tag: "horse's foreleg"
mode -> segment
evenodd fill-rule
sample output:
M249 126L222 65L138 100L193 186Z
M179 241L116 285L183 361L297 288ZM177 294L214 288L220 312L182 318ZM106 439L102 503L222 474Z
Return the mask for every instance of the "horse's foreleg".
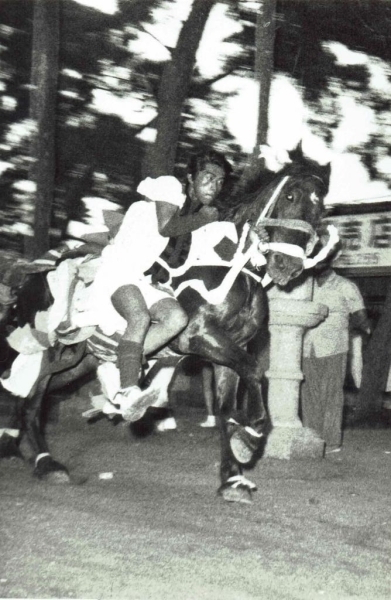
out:
M239 415L233 414L229 419L221 418L222 460L221 472L222 484L220 490L227 500L249 501L249 496L255 486L243 478L239 464L247 464L251 461L260 444L267 421L265 408L263 403L256 359L248 354L239 344L235 343L219 328L212 323L208 323L201 327L190 327L178 338L179 348L182 352L198 354L216 364L233 370L243 381L247 389L252 410L253 422L249 422L245 415ZM225 407L236 398L236 387L234 394L227 383L229 379L237 381L237 377L229 374L229 370L220 371L220 375L217 379L216 385L220 392L221 412L228 416ZM237 492L243 489L247 500L243 500ZM227 497L233 489L234 493L235 498ZM201 329L202 335L196 332Z
M228 335L217 326L212 323L206 323L202 330L202 334L197 333L199 326L194 328L190 326L178 338L177 343L179 350L184 353L196 354L208 360L216 365L228 367L234 371L243 381L249 396L249 409L253 422L261 423L267 416L262 397L260 382L260 377L258 373L258 364L256 358L247 353L238 343L233 342Z
M218 492L226 501L247 503L251 502L252 492L256 490L256 486L244 477L242 467L235 458L232 453L230 442L233 431L232 430L238 426L232 424L229 418L234 412L239 381L238 375L230 368L217 365L214 366L215 386L219 418L221 453L220 474L221 484Z

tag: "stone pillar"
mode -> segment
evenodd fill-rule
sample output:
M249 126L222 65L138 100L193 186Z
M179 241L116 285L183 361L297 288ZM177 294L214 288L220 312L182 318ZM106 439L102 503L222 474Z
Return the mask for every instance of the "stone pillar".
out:
M277 288L273 288L269 295L270 367L266 374L269 382L268 397L268 408L273 427L268 439L265 451L265 456L282 459L299 458L323 458L324 443L318 435L310 429L304 428L298 414L299 408L300 387L303 376L301 369L302 346L304 333L307 328L315 326L327 316L328 310L326 306L312 302L312 276L291 292L285 292Z

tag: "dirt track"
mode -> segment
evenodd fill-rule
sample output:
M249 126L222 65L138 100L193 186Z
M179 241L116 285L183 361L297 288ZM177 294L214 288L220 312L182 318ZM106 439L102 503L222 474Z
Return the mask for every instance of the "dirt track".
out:
M107 421L89 425L79 416L87 402L79 397L61 406L60 423L49 425L49 438L54 456L66 462L72 473L73 484L69 486L52 486L35 481L28 466L19 460L3 461L0 465L1 512L0 547L0 598L81 598L143 600L286 600L342 599L387 600L391 597L391 525L390 490L391 438L390 429L347 430L343 452L321 461L289 462L267 459L260 462L254 471L247 474L259 487L251 505L226 504L217 496L219 448L216 430L203 430L197 425L203 416L200 409L179 408L179 431L140 439L131 438L123 425L115 427ZM112 480L98 479L101 472L113 472Z

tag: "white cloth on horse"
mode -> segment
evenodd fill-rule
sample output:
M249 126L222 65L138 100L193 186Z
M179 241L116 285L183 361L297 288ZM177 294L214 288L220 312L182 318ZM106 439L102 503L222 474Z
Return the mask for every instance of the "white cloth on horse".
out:
M155 201L162 201L168 202L179 207L183 206L184 198L175 185L176 195L170 196L165 193L163 186L160 190L160 199L157 182L161 179L168 179L163 177L152 181L150 186L142 182L137 190L141 193L150 193L153 201L142 200L132 204L126 214L123 222L117 235L111 244L105 248L102 254L102 262L99 268L94 282L86 292L85 297L78 302L77 307L80 313L73 319L76 325L99 325L106 335L111 335L115 332L123 330L126 326L126 322L117 312L112 305L111 296L121 286L133 284L141 288L143 294L146 286L151 287L150 279L143 274L152 267L167 245L169 238L162 236L159 232ZM156 295L156 300L167 295L160 291L160 296ZM179 182L174 178L168 178L175 180L180 187Z
M2 436L7 434L9 436L15 438L19 437L20 433L20 431L19 429L7 428L1 428L0 431L0 438L1 440Z
M53 271L47 274L47 279L50 291L54 299L52 306L48 310L47 324L49 337L53 343L56 338L55 332L59 324L67 318L68 313L73 294L71 290L77 274L79 265L84 259L84 257L74 259L68 259L64 261Z
M97 376L102 388L102 392L106 399L113 401L116 395L119 391L121 387L120 382L120 377L119 370L114 363L106 362L99 365L97 369Z
M9 377L0 379L1 383L6 390L15 395L23 398L27 397L38 379L41 369L41 365L43 356L43 352L36 352L33 354L19 354L14 361L11 368L11 372Z
M82 341L91 336L93 328L89 327L83 328L77 335L77 339L74 335L68 340L66 334L61 335L57 328L62 324L69 328L73 328L72 317L78 302L85 292L85 283L79 277L79 270L88 257L80 257L73 259L68 259L62 262L56 269L48 274L47 279L51 293L54 299L52 306L47 310L47 330L50 342L53 344L60 337L62 342L71 344Z
M238 235L236 227L233 222L221 221L216 221L208 224L192 232L192 240L188 257L182 266L174 269L170 267L169 271L172 277L179 276L183 274L190 268L194 266L230 266L231 263L221 258L216 249L219 243L226 237L236 245L238 242Z
M22 327L18 327L9 334L6 339L9 346L20 354L29 355L41 352L48 348L50 345L44 330L40 331L44 333L40 336L40 332L32 329L30 325L27 323Z

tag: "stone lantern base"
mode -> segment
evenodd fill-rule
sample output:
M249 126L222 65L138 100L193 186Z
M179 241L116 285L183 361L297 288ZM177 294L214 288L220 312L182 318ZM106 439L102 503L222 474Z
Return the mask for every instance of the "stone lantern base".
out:
M312 429L304 428L299 417L299 401L300 387L303 376L301 368L302 341L305 330L315 326L327 316L328 309L323 305L307 300L279 297L270 299L270 314L269 318L270 340L270 367L266 374L269 381L268 408L273 428L268 438L265 450L265 456L282 459L305 458L321 459L324 455L324 442Z
M302 426L293 428L281 426L277 426L272 429L268 439L264 455L265 457L281 459L323 459L324 453L325 443L313 430Z

